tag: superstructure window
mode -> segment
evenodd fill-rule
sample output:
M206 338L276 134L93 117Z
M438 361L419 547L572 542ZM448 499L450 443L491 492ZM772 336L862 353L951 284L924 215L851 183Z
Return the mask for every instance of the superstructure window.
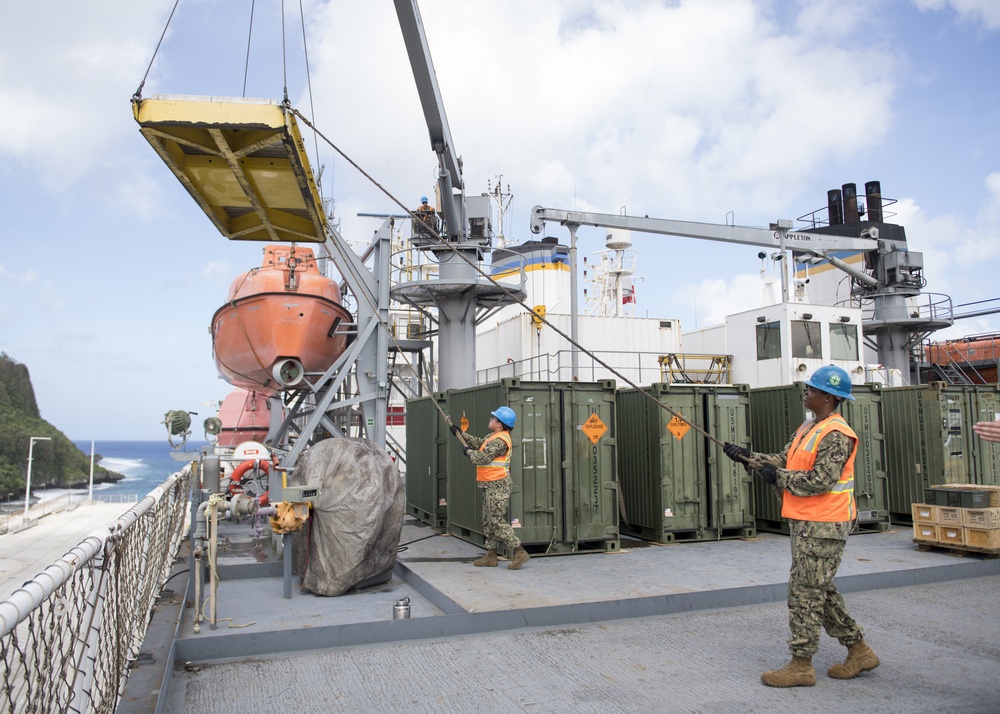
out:
M757 355L757 361L776 358L781 358L780 330L780 326L778 322L773 322L769 323L756 325Z
M848 360L858 360L859 356L858 347L858 343L857 326L852 324L830 324L830 339L831 359Z
M821 340L821 328L819 322L809 321L791 321L792 356L796 358L822 359Z

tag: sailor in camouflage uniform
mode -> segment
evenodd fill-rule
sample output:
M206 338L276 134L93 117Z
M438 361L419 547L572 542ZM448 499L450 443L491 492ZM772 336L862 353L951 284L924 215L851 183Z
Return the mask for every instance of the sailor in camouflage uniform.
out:
M755 470L765 482L774 485L782 505L782 517L789 519L792 559L788 595L791 662L782 669L766 672L760 677L765 685L777 687L814 686L816 679L812 661L823 629L849 649L847 660L829 667L828 676L839 679L849 679L879 666L879 659L864 640L864 632L851 616L833 581L840 564L848 536L857 517L854 495L854 463L859 439L837 410L843 399L853 399L849 374L839 367L825 366L818 369L807 382L804 405L815 417L797 430L780 454L762 454L728 443L723 448L728 457Z
M484 490L482 517L487 553L475 561L474 565L480 567L497 567L498 561L496 549L498 542L515 551L508 568L512 570L518 569L531 558L521 545L507 517L511 488L511 481L509 467L512 448L510 429L515 425L516 415L510 407L502 406L491 413L492 417L489 423L491 434L481 439L463 432L456 426L449 427L456 435L461 434L468 446L463 447L463 452L477 468L477 485Z

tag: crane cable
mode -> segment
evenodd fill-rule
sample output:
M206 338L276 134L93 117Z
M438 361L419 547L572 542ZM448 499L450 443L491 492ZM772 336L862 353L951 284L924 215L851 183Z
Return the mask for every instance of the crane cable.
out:
M175 0L175 2L153 54L150 60L149 64L141 82L132 97L133 102L141 99L141 93L152 66L154 60L159 50L175 11L176 10L180 0Z
M444 240L436 230L428 226L430 233L441 243L469 265L479 274L498 288L513 301L525 308L533 317L546 325L621 380L637 390L660 407L718 445L723 445L724 442L706 431L644 390L556 327L523 301L485 272L449 241ZM412 220L419 220L418 216L399 200L373 177L366 172L343 151L321 132L304 116L296 109L289 106L288 110L298 117L332 148L374 185L409 215ZM444 415L447 423L451 426L451 421L438 406L438 410Z
M255 0L252 0L251 6L246 55L243 88L243 92L242 96L246 98L246 89L248 77L249 63L252 35L253 22L255 6Z

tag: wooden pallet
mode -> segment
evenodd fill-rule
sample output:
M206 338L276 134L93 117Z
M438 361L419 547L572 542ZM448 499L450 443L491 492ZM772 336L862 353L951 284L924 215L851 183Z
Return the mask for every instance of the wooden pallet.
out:
M981 548L964 545L956 545L950 544L934 543L913 539L913 541L917 546L918 550L925 551L941 551L957 557L965 557L971 555L979 555L987 559L993 559L1000 558L1000 549L993 549Z

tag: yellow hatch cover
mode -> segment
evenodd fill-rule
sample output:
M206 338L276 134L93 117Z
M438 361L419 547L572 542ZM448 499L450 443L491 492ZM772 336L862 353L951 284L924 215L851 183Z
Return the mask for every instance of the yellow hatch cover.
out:
M294 115L280 104L270 100L159 95L133 101L133 111L141 132L223 235L229 239L277 242L324 242L326 234L326 218Z

